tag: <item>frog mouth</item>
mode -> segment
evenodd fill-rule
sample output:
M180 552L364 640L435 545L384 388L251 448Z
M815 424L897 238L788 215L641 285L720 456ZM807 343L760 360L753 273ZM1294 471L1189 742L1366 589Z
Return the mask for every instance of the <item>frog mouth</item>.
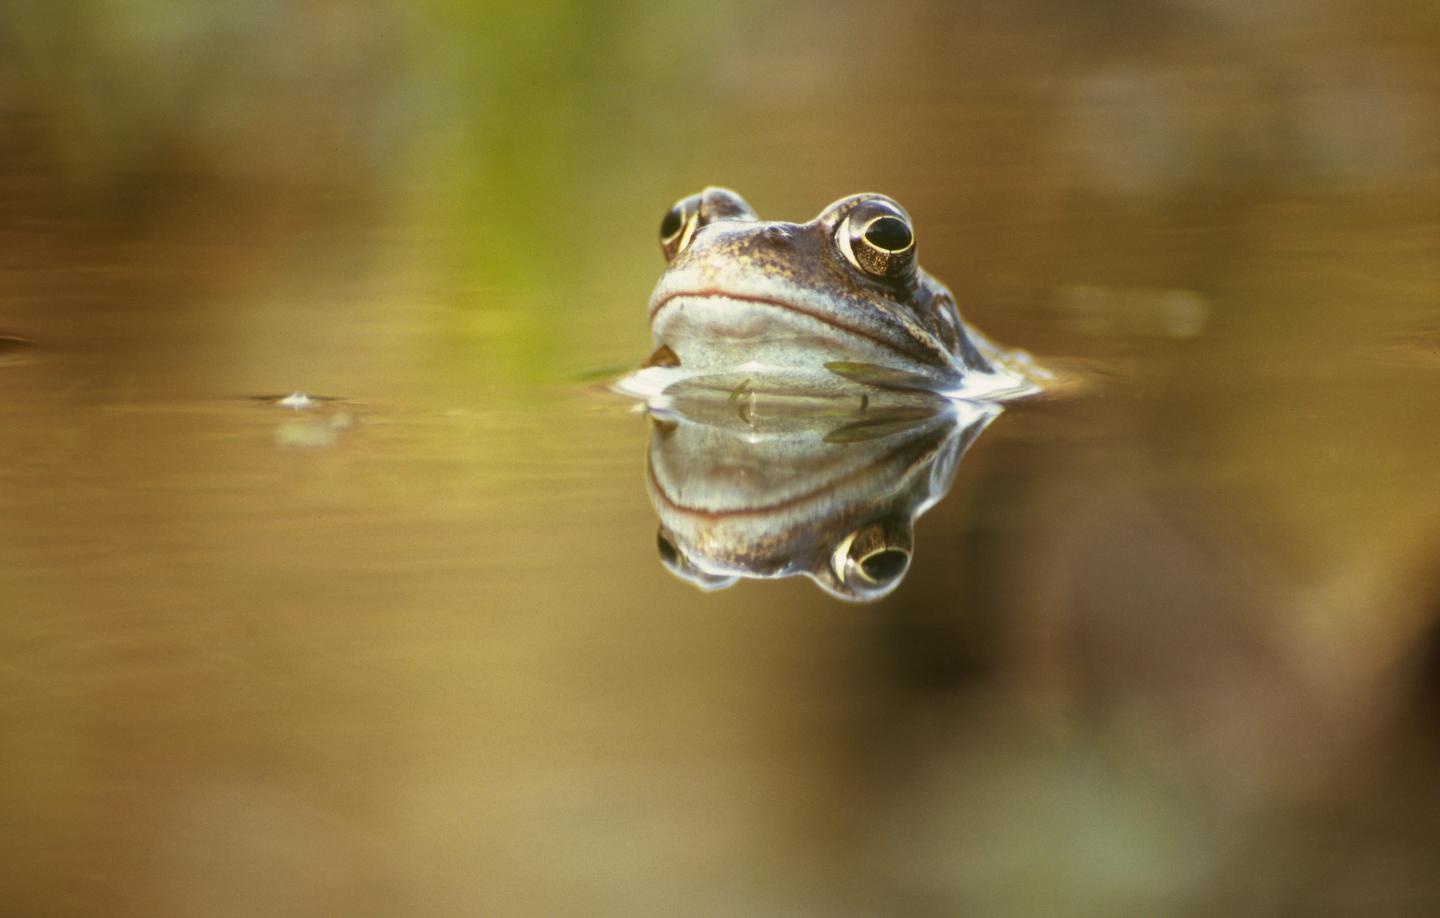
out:
M908 335L891 336L839 319L831 313L807 307L791 300L770 296L733 292L715 288L671 292L656 301L649 311L649 319L652 324L661 312L677 300L696 299L726 300L771 307L793 313L821 323L851 336L869 341L883 348L899 352L913 360L925 364L934 364L936 355Z

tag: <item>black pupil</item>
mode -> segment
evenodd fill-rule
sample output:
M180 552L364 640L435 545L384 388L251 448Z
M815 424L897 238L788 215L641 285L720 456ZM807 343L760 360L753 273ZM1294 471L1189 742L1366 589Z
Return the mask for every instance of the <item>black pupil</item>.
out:
M662 239L668 239L674 236L680 230L682 223L681 208L677 205L668 211L662 221L660 228L660 235Z
M866 242L878 248L891 252L900 251L908 247L912 240L910 228L904 220L894 216L882 216L871 223L866 229L864 235Z
M888 549L867 556L860 562L860 566L865 575L871 580L878 583L887 583L900 575L906 567L907 557L903 551Z

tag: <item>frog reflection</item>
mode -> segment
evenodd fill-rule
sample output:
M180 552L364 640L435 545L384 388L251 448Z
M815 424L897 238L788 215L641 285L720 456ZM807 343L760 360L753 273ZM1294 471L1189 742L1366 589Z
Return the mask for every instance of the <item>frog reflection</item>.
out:
M1001 409L991 405L879 393L872 399L797 397L785 389L728 388L716 379L673 386L662 403L652 404L647 487L659 519L658 548L662 563L674 574L707 591L731 586L740 578L780 578L805 574L834 596L851 601L873 601L893 592L907 573L913 553L913 522L947 492L961 456Z
M910 217L896 201L879 194L857 194L835 201L808 223L763 222L738 194L714 186L674 204L661 223L660 242L668 264L649 302L649 319L655 350L643 369L620 387L647 396L676 379L729 371L796 381L810 387L837 388L848 383L933 392L961 398L1004 398L1033 392L1026 354L1002 350L960 319L951 291L917 265L915 232Z

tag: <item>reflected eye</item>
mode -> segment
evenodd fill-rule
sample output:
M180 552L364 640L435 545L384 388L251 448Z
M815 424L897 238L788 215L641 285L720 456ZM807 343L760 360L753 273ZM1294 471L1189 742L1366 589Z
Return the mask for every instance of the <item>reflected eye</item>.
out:
M895 278L907 274L914 267L915 243L913 229L907 214L894 202L884 198L875 198L861 202L846 218L837 229L837 243L850 263L867 274L879 278Z
M657 548L662 565L675 576L692 584L702 590L708 592L727 588L737 582L738 576L733 574L713 573L693 564L667 533L663 525L657 534Z
M660 244L667 260L673 260L689 243L697 224L700 210L701 195L693 195L679 201L669 209L662 220L659 231Z
M895 579L903 573L909 561L909 554L899 549L889 548L872 552L859 560L860 572L871 582L883 584Z
M899 583L907 570L910 561L912 544L910 529L897 521L883 521L870 524L857 530L837 546L831 560L831 566L836 578L845 589L860 598L874 598L887 592Z

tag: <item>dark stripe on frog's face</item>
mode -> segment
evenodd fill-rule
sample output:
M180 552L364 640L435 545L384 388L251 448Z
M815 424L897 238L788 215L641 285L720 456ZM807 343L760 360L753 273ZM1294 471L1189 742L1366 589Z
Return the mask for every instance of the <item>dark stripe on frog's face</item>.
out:
M989 369L964 358L976 356L973 348L962 348L963 334L948 291L914 264L907 217L889 198L860 194L837 201L809 223L762 222L734 192L713 188L677 204L662 226L662 246L671 262L650 300L650 319L656 343L672 347L684 366L718 366L748 361L768 366L792 367L836 360L856 360L906 370L935 380L939 387L953 386L968 369ZM857 258L851 247L869 247L871 238L905 248L896 255L879 249L880 257ZM892 276L871 276L877 264Z

